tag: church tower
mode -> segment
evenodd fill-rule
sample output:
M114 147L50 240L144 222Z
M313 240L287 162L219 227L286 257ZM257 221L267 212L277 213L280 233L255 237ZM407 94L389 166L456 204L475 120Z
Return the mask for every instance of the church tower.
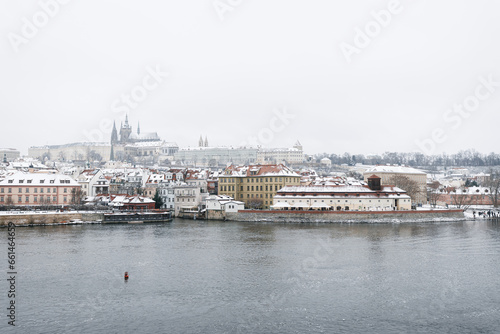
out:
M120 142L123 143L127 143L130 135L132 131L132 129L128 122L128 115L126 115L125 124L121 126L120 133Z
M140 135L140 125L138 121L137 132L137 134Z
M208 147L208 143L207 136L205 136L204 147Z
M303 151L303 148L300 142L299 141L298 139L293 147L294 148L298 149L299 151Z
M201 134L200 136L199 141L199 147L203 147L204 145L203 139Z
M118 141L118 136L116 126L114 121L113 126L113 127L111 135L111 145L113 145L117 143Z

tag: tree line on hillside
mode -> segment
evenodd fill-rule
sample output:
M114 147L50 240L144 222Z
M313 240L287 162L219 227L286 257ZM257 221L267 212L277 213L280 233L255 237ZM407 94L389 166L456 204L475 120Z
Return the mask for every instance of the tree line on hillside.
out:
M453 154L425 155L421 153L413 152L408 153L404 152L386 152L380 155L366 155L360 154L352 155L347 152L341 155L324 153L313 156L318 164L322 158L328 157L334 165L340 165L342 164L353 165L360 163L367 165L392 164L395 165L405 165L415 167L435 167L442 166L446 167L465 166L473 167L490 166L500 166L500 154L493 153L485 154L480 153L474 150L466 150Z

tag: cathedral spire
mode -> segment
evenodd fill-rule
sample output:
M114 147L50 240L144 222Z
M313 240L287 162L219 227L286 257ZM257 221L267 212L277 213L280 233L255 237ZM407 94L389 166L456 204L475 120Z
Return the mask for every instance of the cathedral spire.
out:
M140 135L140 125L138 121L137 132L137 134Z
M204 145L202 135L200 135L199 142L199 147L203 147Z
M207 136L205 136L204 146L207 147L208 147L208 143Z
M116 144L118 141L118 136L116 126L114 121L113 123L113 127L111 137L111 145Z

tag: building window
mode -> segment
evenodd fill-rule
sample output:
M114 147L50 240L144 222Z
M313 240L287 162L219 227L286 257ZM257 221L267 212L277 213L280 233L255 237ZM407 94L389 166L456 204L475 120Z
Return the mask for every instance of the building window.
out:
M34 193L37 193L38 192L38 188L34 188Z
M36 204L37 200L37 196L34 196L34 201Z
M18 188L18 192L21 193L22 193L22 188Z
M18 196L18 203L21 203L22 201L22 196Z
M67 193L67 188L64 188L64 193Z
M8 193L12 193L12 188L8 188Z
M43 192L44 188L40 188L40 193L43 193L44 191Z
M0 191L2 193L4 193L4 188L1 188Z
M68 202L67 201L67 197L65 195L63 199L64 203Z
M29 203L29 196L25 196L25 202L28 203Z

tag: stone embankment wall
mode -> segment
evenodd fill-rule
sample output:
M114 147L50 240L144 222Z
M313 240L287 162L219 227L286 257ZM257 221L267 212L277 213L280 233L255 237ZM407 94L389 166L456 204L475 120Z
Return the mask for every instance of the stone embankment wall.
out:
M68 213L48 212L46 213L24 213L4 215L0 215L0 226L7 226L9 222L12 222L18 226L42 225L64 224L75 223L75 221L103 221L103 213L80 213L74 212Z
M226 213L227 220L251 222L266 222L289 223L327 223L344 222L348 223L352 222L361 223L384 223L407 222L419 222L448 221L465 220L464 215L462 210L444 210L414 211L368 211L364 212L352 211L341 211L343 212L331 211L322 212L314 211L281 211L241 210L237 213Z

